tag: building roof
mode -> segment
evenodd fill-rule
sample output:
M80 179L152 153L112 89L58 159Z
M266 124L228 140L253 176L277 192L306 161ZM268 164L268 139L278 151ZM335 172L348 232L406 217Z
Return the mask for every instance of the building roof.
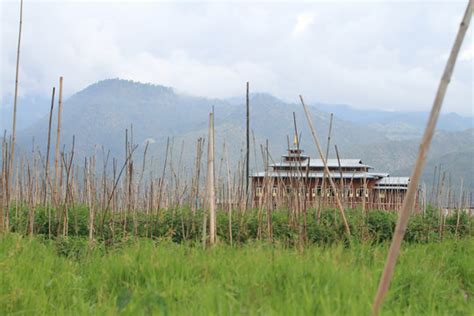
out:
M407 190L410 179L409 177L393 177L387 176L377 181L374 186L374 189L380 189L399 190Z
M386 177L385 177L376 182L376 185L382 185L380 186L387 185L403 185L407 186L409 184L410 178L408 177L394 177L388 176Z
M249 177L258 178L269 177L274 178L299 177L302 179L306 178L307 174L302 170L301 173L293 171L280 171L258 172L254 173ZM388 174L384 173L359 172L358 172L343 172L341 176L345 179L364 179L362 178L371 179L376 179L388 176ZM323 178L325 172L308 172L308 178ZM330 172L330 177L336 179L341 178L340 172Z
M340 159L340 164L342 168L372 168L372 167L363 163L361 159ZM302 161L284 161L276 163L269 165L273 167L299 166L303 166L303 167L307 165L307 159L303 159ZM310 158L309 167L323 168L324 166L322 159ZM327 164L328 168L339 168L339 163L337 159L328 159Z

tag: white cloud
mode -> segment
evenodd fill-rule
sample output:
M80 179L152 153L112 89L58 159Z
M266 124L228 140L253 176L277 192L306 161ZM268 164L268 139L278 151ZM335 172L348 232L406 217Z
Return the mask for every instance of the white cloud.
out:
M316 16L315 13L311 12L304 12L306 13L302 13L297 16L297 20L292 32L293 36L297 36L304 32L307 28L313 24Z
M186 93L214 97L228 97L244 93L245 81L250 81L252 91L265 91L294 102L299 94L303 94L306 99L331 103L346 103L361 107L407 110L429 110L445 62L438 57L449 53L457 28L439 28L439 20L460 20L465 4L399 3L372 4L292 3L199 4L151 3L58 3L25 1L20 78L20 93L49 95L51 86L57 85L58 76L65 76L65 96L69 95L98 80L119 77L169 86ZM0 3L0 97L13 93L17 30L17 3ZM445 103L444 110L470 114L472 105L472 43L472 32L470 32L456 68Z
M472 42L471 45L468 47L460 51L459 58L460 61L467 61L472 62L474 58L474 45Z

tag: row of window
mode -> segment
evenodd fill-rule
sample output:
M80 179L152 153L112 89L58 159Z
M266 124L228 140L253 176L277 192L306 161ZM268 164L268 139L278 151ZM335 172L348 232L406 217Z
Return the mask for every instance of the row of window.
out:
M323 189L320 185L316 187L311 189L311 195L313 198L317 196L330 197L335 196L335 192L330 188L325 188L323 193ZM364 187L356 188L355 192L349 187L344 187L343 197L362 197L364 194ZM306 188L303 187L298 189L298 196L306 195L306 197L309 197L309 192L307 192ZM256 196L259 197L263 196L263 186L256 186ZM274 197L278 195L278 187L272 186L271 193ZM287 194L291 194L295 190L291 186L287 186L285 190ZM364 196L369 197L369 192L367 189ZM340 194L340 192L337 192L338 197Z

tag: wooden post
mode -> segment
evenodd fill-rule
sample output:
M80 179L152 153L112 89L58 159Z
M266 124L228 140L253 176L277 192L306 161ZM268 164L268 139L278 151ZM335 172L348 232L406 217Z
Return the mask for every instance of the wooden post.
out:
M345 194L344 189L345 185L342 168L340 160L340 156L339 154L337 145L335 145L335 150L338 163L339 170L340 174L340 187L342 200L343 206L345 202Z
M15 84L14 99L13 110L12 129L12 133L10 154L8 167L6 175L6 183L5 187L6 195L6 208L5 217L4 228L7 232L9 230L10 220L10 187L13 182L14 159L14 155L16 136L16 124L17 102L18 93L19 71L20 50L21 46L22 21L23 9L23 0L21 0L20 5L19 32L18 36L18 40L16 64Z
M54 198L55 202L58 202L59 200L58 196L57 196L59 188L59 181L60 177L58 168L59 158L60 143L61 123L62 101L63 81L63 77L59 77L59 90L58 111L57 132L57 137L55 151L55 179L54 194Z
M458 237L458 233L460 221L460 213L462 209L463 205L463 178L461 178L460 190L460 194L458 206L457 211L457 217L455 231L455 236Z
M45 188L43 203L43 207L47 207L48 216L48 237L51 238L51 209L50 205L47 206L47 201L48 189L51 185L49 178L50 150L51 140L51 136L52 118L54 106L55 89L53 86L52 92L51 105L49 118L48 131L47 147L45 167Z
M13 168L14 157L14 153L16 137L16 125L17 103L18 94L19 72L19 66L20 54L21 42L22 26L23 4L23 0L20 0L20 12L19 25L18 42L17 46L16 67L15 84L14 99L13 110L12 133L12 137L10 155L10 168Z
M52 117L54 106L55 89L54 86L52 90L51 105L49 117L48 133L47 142L46 160L45 165L45 190L43 200L43 205L46 206L47 195L48 189L47 189L50 184L49 181L49 163L50 155L51 135Z
M209 230L210 236L210 244L213 245L216 243L216 220L215 197L214 172L214 113L212 112L209 116L209 135L208 146L207 183L208 201L209 205L210 219L210 226Z
M350 235L350 228L346 218L345 211L343 206L337 194L337 189L333 181L331 176L327 165L327 161L322 152L321 146L315 130L312 122L310 114L305 104L302 96L300 94L300 99L304 109L308 124L312 133L312 136L316 146L321 159L324 165L324 169L328 176L329 182L333 191L334 191L337 204L339 208L345 227L346 232L349 237Z
M249 166L250 148L250 144L249 131L250 123L249 114L250 116L249 107L249 82L247 82L246 89L246 195L245 193L246 201L246 206L247 208L249 197L248 199L249 189Z
M473 0L470 0L468 4L458 32L437 91L432 108L427 126L425 130L419 150L418 156L410 179L411 179L400 213L384 269L374 301L372 315L378 315L383 301L388 290L393 273L400 248L406 229L410 213L410 209L413 204L418 186L418 182L422 172L425 160L434 132L444 98L453 72L457 57L469 25L472 16L473 4Z

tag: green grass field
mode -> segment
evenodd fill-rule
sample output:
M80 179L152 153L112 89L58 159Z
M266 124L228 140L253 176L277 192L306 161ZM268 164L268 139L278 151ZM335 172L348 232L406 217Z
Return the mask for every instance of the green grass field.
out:
M237 247L221 244L211 249L204 250L199 246L144 240L123 242L111 249L99 243L91 248L83 238L48 240L24 237L16 234L8 234L0 237L0 313L16 315L110 315L114 314L135 315L153 314L172 315L228 315L232 314L267 315L368 315L388 248L387 243L375 245L354 243L349 247L334 244L326 247L313 245L301 252L296 249L262 243L252 243ZM404 244L390 291L383 308L383 315L474 315L474 238L468 237L459 241L449 240L424 244Z

